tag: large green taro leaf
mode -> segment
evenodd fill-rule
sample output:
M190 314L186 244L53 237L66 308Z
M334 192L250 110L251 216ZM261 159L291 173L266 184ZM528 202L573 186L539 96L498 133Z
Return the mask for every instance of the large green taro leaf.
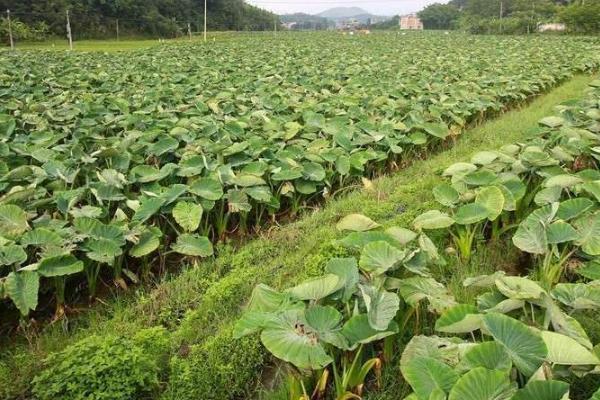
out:
M452 388L449 394L448 400L507 400L511 399L516 389L516 385L510 381L508 372L490 370L482 367L479 367L471 370L461 377Z
M425 230L446 228L452 226L455 222L453 218L446 214L437 210L432 210L422 214L418 216L414 219L413 224L414 228L419 231L425 229Z
M596 213L589 215L583 215L573 223L579 236L575 243L579 245L584 252L590 255L600 255L600 213Z
M459 378L458 373L451 367L437 359L425 357L418 357L411 360L401 368L403 376L413 389L419 399L430 399L431 394L437 389L443 393L447 394Z
M350 231L362 232L374 229L380 226L372 220L364 215L358 214L351 214L348 215L338 222L336 226L338 230L343 231L347 230Z
M584 347L574 339L568 336L559 333L548 331L542 331L541 336L548 350L546 358L550 363L560 365L600 365L600 360L597 356Z
M204 257L208 257L213 255L213 246L209 239L206 237L194 234L182 234L178 236L176 243L175 242L172 246L173 251L189 256Z
M478 313L477 309L474 305L459 304L448 309L439 317L435 324L435 330L440 332L457 334L460 333L468 333L480 329L482 322L482 315Z
M483 320L485 329L498 343L502 345L519 371L527 376L531 376L540 366L547 355L548 351L543 339L531 329L521 322L508 316L497 313L489 313L484 316Z
M18 265L25 262L28 258L27 254L22 247L17 245L12 244L8 244L0 247L0 266Z
M83 262L71 255L61 255L42 259L38 266L37 271L41 276L48 277L54 277L74 274L82 271L84 267Z
M386 330L377 330L372 327L366 314L359 314L350 318L343 326L342 333L347 339L352 349L354 349L360 344L364 344L374 342L395 334L398 332L398 326L393 320L389 325Z
M0 205L0 235L9 238L15 238L29 229L29 226L27 222L27 214L19 207L12 204Z
M548 250L548 239L546 229L558 211L558 205L554 204L545 206L532 212L519 226L512 239L513 243L520 249L529 253L536 254L545 254Z
M365 272L376 275L380 275L395 267L403 260L406 255L406 252L400 250L384 241L377 241L366 244L363 248L359 262L360 269Z
M132 218L132 222L137 223L144 223L157 213L158 213L162 206L164 205L165 201L164 199L157 197L150 197L142 200L140 206L135 212Z
M359 287L365 304L370 325L375 329L381 331L387 330L391 322L394 318L399 309L400 300L397 294L380 289L378 289L370 285L361 285Z
M192 183L189 190L190 192L199 196L205 199L215 201L221 199L223 196L223 188L220 182L214 179L210 178L200 178Z
M337 275L343 282L343 286L340 295L343 302L347 302L357 290L357 284L360 278L358 268L358 264L355 258L331 258L328 262L325 268L326 272L332 274Z
M512 367L512 361L508 354L502 345L494 341L489 341L487 342L479 343L468 349L461 359L457 368L462 371L468 371L480 367L486 368L490 370L510 371Z
M551 294L553 298L574 309L600 309L600 285L594 284L572 283L559 283L552 289Z
M189 202L178 202L172 210L172 214L175 220L178 224L188 232L192 232L198 229L203 212L201 205Z
M470 203L462 206L457 209L455 215L454 213L454 218L457 224L462 225L468 225L477 223L482 221L486 219L490 216L490 211L484 205L477 203Z
M332 294L345 286L345 281L340 276L333 274L326 274L326 275L308 280L301 283L292 288L291 288L286 291L299 300L320 300Z
M301 369L311 369L316 370L321 369L330 364L333 360L325 351L323 347L319 342L317 334L306 323L303 313L296 310L291 310L283 313L278 319L278 324L263 330L261 334L261 341L266 348L270 352L276 357L292 364Z
M452 207L459 202L460 195L454 187L447 183L443 183L433 188L433 194L437 202L443 205L448 207Z
M553 380L544 381L544 380L530 381L524 388L518 390L512 400L569 400L569 384L565 382Z
M427 300L429 304L429 309L436 312L441 312L457 304L454 299L445 286L431 278L421 277L413 277L401 280L399 287L399 292L406 303L414 307L421 301Z
M5 285L5 289L8 295L22 314L23 315L27 315L30 310L35 310L38 302L39 280L39 276L37 272L33 271L24 271L20 272L11 272L6 278Z
M560 203L559 208L557 213L557 217L562 220L567 221L575 218L591 208L594 204L593 201L587 198L573 198Z
M143 257L155 251L160 245L160 238L162 234L159 229L155 228L150 228L143 231L140 235L136 243L132 247L129 251L130 255L137 258Z
M504 196L502 192L498 187L492 186L481 188L476 197L475 203L484 206L488 213L487 217L489 221L494 221L501 214L504 208L505 200Z

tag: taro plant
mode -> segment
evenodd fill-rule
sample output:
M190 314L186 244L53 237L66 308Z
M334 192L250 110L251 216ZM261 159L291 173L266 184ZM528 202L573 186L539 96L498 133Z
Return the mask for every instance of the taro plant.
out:
M84 263L83 271L70 276L69 281L85 279L92 298L100 281L110 280L123 287L171 264L178 264L178 256L203 257L213 253L209 242L260 227L265 221L297 214L301 209L371 176L399 167L457 136L465 125L541 91L576 71L594 70L599 65L597 43L570 37L554 41L509 39L501 43L503 60L493 72L479 66L498 59L497 39L477 38L467 45L453 37L410 38L401 45L386 35L363 42L299 40L295 37L283 38L286 47L298 49L292 61L283 63L279 46L265 48L253 37L224 43L219 64L211 63L212 54L193 52L186 60L187 74L180 74L181 49L171 47L125 55L110 55L114 69L106 73L106 54L90 54L67 60L60 54L49 55L42 62L31 53L15 59L1 58L0 67L4 93L0 111L0 215L15 214L4 223L0 217L0 237L14 245L13 232L26 224L54 232L63 239L69 253ZM564 106L562 119L545 121L549 133L568 130L520 156L519 151L497 155L481 154L476 164L503 177L498 165L515 158L513 174L545 161L538 150L551 149L555 158L578 169L595 169L598 150L593 127L598 107L591 101L585 104ZM452 229L466 259L485 222L457 224ZM32 244L27 250L28 259L2 271L0 280L28 265L41 262L40 251ZM331 60L330 54L344 54L341 68L330 68L319 62L307 62L307 54L317 54L319 60ZM455 48L453 60L435 55L448 48ZM439 71L462 78L454 81L430 71ZM468 179L485 179L488 173L473 172ZM349 59L363 59L363 66L345 64ZM503 190L506 206L510 196ZM406 61L418 58L419 65ZM262 63L266 57L276 63ZM372 57L363 57L366 48Z
M492 275L475 277L468 279L464 282L464 286L473 286L493 289L480 295L477 299L477 311L483 313L491 312L508 314L517 317L522 321L543 330L551 329L574 340L589 351L593 351L593 345L581 324L570 315L573 311L583 309L594 310L600 308L598 285L593 282L589 283L559 283L549 289L543 288L538 282L525 277L505 276L501 271Z
M592 372L600 363L598 355L571 337L553 331L536 329L510 316L495 312L480 314L474 306L461 304L451 308L441 315L435 326L436 330L444 333L458 335L470 334L470 341L459 337L415 336L405 348L400 362L402 374L415 392L408 397L415 400L437 398L460 399L568 399L569 384L558 380L574 373L579 376Z
M336 399L360 398L367 378L372 371L377 376L390 350L389 339L408 328L408 323L415 314L415 308L423 300L428 301L432 309L441 312L456 303L443 286L430 277L428 265L439 257L436 247L427 237L395 226L386 230L377 230L380 226L365 216L354 214L341 219L338 229L355 231L339 242L350 250L359 250L359 260L352 257L331 259L325 267L326 274L301 283L281 292L260 284L255 288L245 313L235 326L236 337L260 332L261 342L273 356L288 363L292 370L289 393L297 393L293 388L302 387L304 398L320 398L328 387L327 381L331 376L331 386ZM314 389L305 386L306 375L314 377ZM417 274L406 278L406 273ZM402 294L403 305L398 293Z
M369 349L370 357L364 358L364 347L398 332L398 326L393 320L398 309L399 300L396 294L383 291L371 293L370 314L354 309L347 313L347 308L359 307L355 293L358 289L359 274L355 259L333 259L328 265L330 273L303 283L285 292L277 292L270 288L260 285L255 288L247 311L236 325L235 336L240 336L260 332L261 341L267 350L276 357L289 363L294 369L292 382L300 382L304 398L309 399L309 391L305 385L306 371L314 371L320 382L315 385L315 393L324 392L329 371L325 372L326 367L331 366L335 394L338 399L349 399L360 395L368 373L381 367L381 362L373 350ZM336 295L341 306L341 311L332 305Z
M597 239L600 225L600 216L595 209L595 204L587 198L573 198L562 202L549 204L533 212L521 222L512 239L514 244L520 249L536 256L536 273L539 280L543 281L546 286L551 286L560 281L565 271L565 267L574 256L587 257L600 255L600 244Z

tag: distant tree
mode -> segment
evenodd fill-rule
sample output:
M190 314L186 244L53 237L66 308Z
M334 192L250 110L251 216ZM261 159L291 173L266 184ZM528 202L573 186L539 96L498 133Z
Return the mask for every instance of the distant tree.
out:
M454 4L444 4L437 3L430 5L417 14L423 23L425 29L454 29L460 16L460 11Z
M511 8L513 0L467 0L464 9L465 13L473 17L486 18L499 18L501 9L502 7L502 13L505 17Z
M65 13L68 8L71 13L71 24L76 38L97 38L114 36L116 20L119 19L119 26L122 35L130 34L169 37L180 35L186 31L188 22L197 30L201 30L203 26L204 10L204 0L0 0L0 10L10 9L13 16L29 26L44 22L52 35L65 36ZM207 0L207 8L208 14L207 23L209 30L271 30L278 17L272 13L246 3L242 0Z
M18 41L22 40L29 41L37 41L45 39L49 29L47 25L43 22L37 23L33 25L28 25L15 18L11 18L11 29L13 40ZM0 35L4 44L9 44L10 40L8 19L3 17L4 18L0 18Z
M460 10L462 11L462 10L465 6L467 2L467 0L452 0L447 3L453 5L456 7Z
M559 15L560 20L566 24L569 30L569 31L579 33L600 33L600 0L587 0L584 2L574 2L560 10Z
M400 17L397 15L390 19L385 21L378 22L370 25L369 28L375 30L395 30L399 29L399 25Z
M459 24L461 28L471 33L504 34L522 34L535 32L540 23L558 20L558 11L561 7L561 1L553 0L466 0Z

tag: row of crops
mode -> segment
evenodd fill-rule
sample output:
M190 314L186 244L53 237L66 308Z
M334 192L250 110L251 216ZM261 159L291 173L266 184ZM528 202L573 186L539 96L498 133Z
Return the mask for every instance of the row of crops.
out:
M307 205L329 196L363 176L371 176L396 167L459 134L465 125L543 91L576 72L598 67L599 42L585 38L492 38L432 35L412 36L379 35L331 41L327 35L298 36L273 39L250 37L213 46L186 45L122 54L90 54L32 53L2 54L0 64L0 297L8 298L23 315L51 302L60 313L65 300L93 297L103 281L125 287L180 262L182 257L195 258L213 256L212 242L233 235L241 235L271 220L292 215Z
M261 343L273 355L288 365L286 389L290 399L353 399L378 389L382 368L390 368L399 344L402 351L399 366L403 380L409 384L413 392L405 398L413 400L443 399L478 400L489 399L562 400L571 398L569 383L590 375L600 375L600 344L592 342L587 327L575 317L600 308L600 81L594 81L585 101L563 105L558 115L540 120L540 131L529 140L474 154L470 160L452 165L443 172L446 182L435 187L432 193L440 207L415 217L411 229L400 227L384 229L367 217L355 213L340 220L337 228L350 233L339 242L354 256L329 260L324 274L281 292L261 284L256 287L246 310L234 329L237 337L259 333ZM478 294L472 303L458 303L447 287L435 279L433 271L453 257L466 267L474 250L499 241L509 241L526 256L521 277L499 270L490 275L472 276L462 283ZM435 335L416 334L423 322L432 319ZM594 388L581 398L600 399L600 380L594 379ZM443 251L433 243L432 234L446 247Z

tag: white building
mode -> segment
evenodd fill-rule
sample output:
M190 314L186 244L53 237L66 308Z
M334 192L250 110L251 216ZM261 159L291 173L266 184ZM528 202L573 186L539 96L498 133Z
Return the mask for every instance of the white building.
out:
M541 32L562 32L566 31L566 25L562 23L544 23L538 25L538 31Z

